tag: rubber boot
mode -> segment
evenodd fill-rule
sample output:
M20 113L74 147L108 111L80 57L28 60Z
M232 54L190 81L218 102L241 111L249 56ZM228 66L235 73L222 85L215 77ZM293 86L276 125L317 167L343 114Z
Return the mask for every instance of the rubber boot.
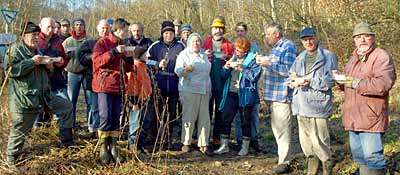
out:
M323 173L321 174L326 175L332 175L332 171L333 165L331 160L327 160L327 161L322 162Z
M238 154L240 156L244 156L248 154L249 146L250 142L250 138L248 137L243 137L241 149Z
M115 163L122 163L124 160L122 156L120 155L120 151L119 147L117 143L118 138L116 137L111 137L111 143L110 148L109 148L113 159Z
M311 156L307 158L308 162L307 160L307 166L308 172L307 170L307 175L317 175L318 173L320 162L320 161L317 157L313 156Z
M75 144L73 140L73 135L72 128L62 128L64 129L60 129L60 147L63 148L67 148L75 145Z
M111 154L108 148L110 144L110 137L100 137L99 135L100 147L100 161L104 164L109 164L111 160Z
M221 135L221 143L220 147L216 150L215 149L214 154L221 154L229 152L229 143L228 136L224 135Z

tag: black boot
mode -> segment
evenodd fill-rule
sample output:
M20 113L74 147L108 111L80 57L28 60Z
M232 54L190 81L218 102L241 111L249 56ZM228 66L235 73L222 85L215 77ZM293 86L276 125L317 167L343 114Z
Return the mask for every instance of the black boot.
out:
M261 149L257 140L251 140L250 145L257 153L260 153L264 151Z
M60 146L62 148L66 148L70 147L75 146L75 144L73 140L73 135L72 128L62 128L64 129L60 129L60 143L61 141Z
M100 153L99 158L100 156L100 161L104 164L109 164L111 160L111 154L108 148L110 144L110 137L106 137L104 138L100 138Z
M113 159L115 162L116 163L121 163L125 160L124 159L120 154L120 150L117 143L118 138L116 137L111 137L111 141L110 148L109 148Z

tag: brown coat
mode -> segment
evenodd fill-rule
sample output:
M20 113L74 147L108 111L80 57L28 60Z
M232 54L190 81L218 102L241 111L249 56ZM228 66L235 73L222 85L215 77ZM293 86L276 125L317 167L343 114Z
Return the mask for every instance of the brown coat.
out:
M367 55L367 60L363 62L358 57L354 51L352 56L346 65L344 70L346 75L361 79L358 85L355 89L349 88L345 88L345 99L342 107L343 115L343 123L345 130L375 132L384 132L388 127L389 121L388 104L389 92L393 85L396 79L395 68L393 61L389 54L384 49L376 48L370 51Z

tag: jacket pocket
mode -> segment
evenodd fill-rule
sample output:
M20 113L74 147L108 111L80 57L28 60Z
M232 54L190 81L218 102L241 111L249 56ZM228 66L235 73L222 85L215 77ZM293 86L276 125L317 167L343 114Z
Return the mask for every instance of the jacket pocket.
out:
M38 89L25 89L21 91L23 93L20 98L20 108L28 109L37 108L40 106L39 93Z

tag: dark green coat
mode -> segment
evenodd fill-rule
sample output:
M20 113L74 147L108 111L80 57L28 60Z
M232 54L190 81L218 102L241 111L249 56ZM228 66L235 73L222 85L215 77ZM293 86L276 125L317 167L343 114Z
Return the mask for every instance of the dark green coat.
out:
M51 96L48 74L49 70L43 65L35 65L32 57L37 54L28 49L26 45L22 41L13 45L10 50L9 57L7 57L7 67L11 67L11 71L9 75L9 103L10 111L14 113L37 113L43 110L45 102L50 100Z

